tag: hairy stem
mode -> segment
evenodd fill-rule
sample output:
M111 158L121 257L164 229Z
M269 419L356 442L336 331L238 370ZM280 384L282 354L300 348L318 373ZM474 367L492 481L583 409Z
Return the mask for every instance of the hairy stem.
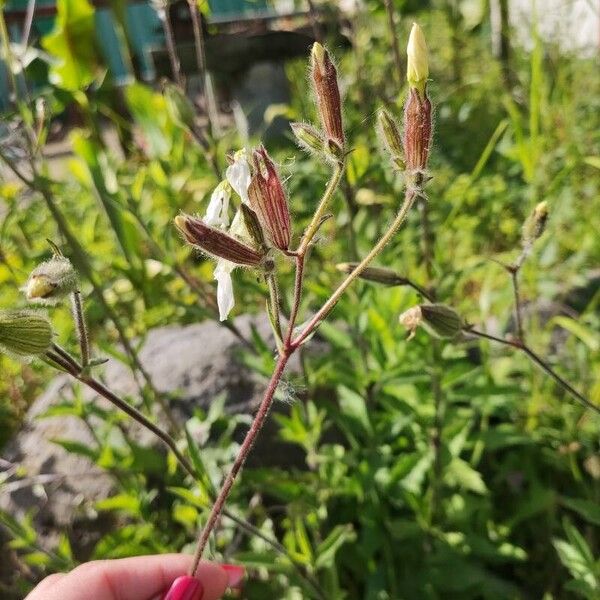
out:
M315 212L311 221L304 234L299 247L297 253L301 255L305 254L320 225L321 225L326 206L327 206L339 184L344 171L344 162L338 162L335 166L334 171L321 200Z
M405 220L417 196L416 190L410 189L406 191L404 202L401 208L388 229L373 248L339 286L325 303L320 310L316 313L296 339L291 342L292 348L297 348L310 336L333 309L342 295L351 284L384 248L392 238Z
M77 335L81 353L81 359L83 368L88 367L90 356L88 335L83 306L81 298L81 294L79 290L75 290L71 296L74 321L75 321Z
M518 278L519 268L512 268L509 270L510 274L514 298L514 306L516 327L519 340L524 341L524 336L521 301L520 295Z
M200 534L193 561L190 571L191 576L195 575L209 538L217 522L238 474L242 468L263 425L273 402L274 396L290 356L290 352L285 350L280 356L256 415L244 439L232 466L223 483L211 510L206 523Z
M195 480L199 480L198 474L192 465L179 450L175 441L169 433L163 430L150 421L144 414L117 396L103 384L89 375L84 375L82 366L66 351L54 343L52 349L47 352L46 357L53 363L82 383L95 391L159 438L174 454L178 462L185 472ZM277 541L272 539L255 526L224 508L223 515L251 534L263 540L281 554L287 557L298 573L302 577L314 588L316 583L305 574L302 569L289 554L287 550Z

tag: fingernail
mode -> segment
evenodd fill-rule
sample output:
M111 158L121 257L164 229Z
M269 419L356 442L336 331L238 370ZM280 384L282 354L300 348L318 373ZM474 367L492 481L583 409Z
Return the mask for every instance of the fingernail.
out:
M204 592L203 586L199 580L190 576L181 576L174 581L163 600L201 600Z
M245 571L244 567L237 565L226 564L222 564L221 566L227 574L228 578L228 587L234 588L238 586L244 577Z

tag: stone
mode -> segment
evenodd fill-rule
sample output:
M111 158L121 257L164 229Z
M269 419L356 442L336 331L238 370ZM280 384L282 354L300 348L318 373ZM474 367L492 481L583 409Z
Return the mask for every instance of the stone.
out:
M18 520L34 509L36 530L40 533L40 543L45 547L53 547L62 531L68 533L76 556L86 559L98 539L116 525L115 518L109 513L96 513L94 503L110 496L113 490L113 477L92 463L87 457L66 450L51 440L61 439L87 446L94 445L93 432L77 417L64 415L39 418L48 409L72 395L72 378L62 374L51 382L46 390L30 407L21 429L5 448L0 466L3 471L14 471L3 487L3 493L0 497L0 508ZM193 414L195 408L207 409L216 396L224 393L226 411L252 414L260 401L266 383L244 366L238 357L241 343L229 330L214 322L207 321L200 324L162 327L150 331L140 352L141 363L152 376L154 386L168 398L170 406L178 422L182 423ZM271 419L252 454L250 464L289 466L303 459L298 450L289 446L283 453L274 435L275 427ZM138 388L130 370L122 364L112 360L105 366L102 379L114 393L129 400L138 398ZM164 448L161 441L129 418L123 422L127 434L139 444ZM273 345L267 318L258 319L242 316L234 321L246 336L252 326ZM105 409L118 410L113 405L90 390L83 387L83 399ZM299 370L298 359L290 361L289 373ZM239 443L245 431L237 431L235 437ZM277 408L286 411L289 405L279 402Z

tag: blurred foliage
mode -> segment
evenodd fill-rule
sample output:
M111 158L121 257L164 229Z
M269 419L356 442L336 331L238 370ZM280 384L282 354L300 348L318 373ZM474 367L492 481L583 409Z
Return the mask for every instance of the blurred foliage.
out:
M247 468L233 492L229 507L283 544L289 556L315 577L327 598L395 599L400 598L600 598L599 538L600 458L597 417L583 410L522 357L485 343L443 344L436 355L424 331L408 343L396 317L419 300L413 291L358 282L319 331L328 348L303 354L303 377L289 375L286 398L301 394L277 420L279 437L305 457L305 469ZM488 16L473 9L474 2L436 2L415 16L416 2L395 2L402 15L398 36L405 41L412 16L420 20L431 48L431 94L436 106L436 134L428 192L434 236L434 274L438 298L456 307L470 321L506 330L510 325L513 295L505 271L493 260L510 261L518 254L521 224L537 201L548 200L551 215L548 229L522 273L522 294L530 303L527 321L528 338L570 382L600 404L599 280L600 248L600 80L594 60L568 55L534 35L531 53L516 49L512 59L516 86L508 90L490 49ZM123 361L111 309L130 339L140 340L155 326L213 318L211 264L182 246L170 222L179 211L202 213L217 179L196 142L170 118L162 94L139 82L116 89L101 65L90 30L91 9L87 3L61 0L57 28L42 44L56 59L50 64L50 83L36 92L46 103L45 137L55 116L67 109L78 125L67 133L72 154L40 167L40 176L53 179L48 189L85 255L65 245L65 253L91 270L83 286L93 341L101 352ZM88 558L110 558L188 548L209 507L209 491L218 487L238 448L232 432L249 417L227 415L222 397L206 412L198 410L187 426L188 453L204 476L199 483L183 477L170 457L125 438L118 426L122 417L87 404L78 395L51 408L49 414L101 419L94 449L60 441L70 452L82 453L115 477L115 495L94 507L98 512L115 514L121 526L102 538L88 556L73 552L68 531L52 549L39 545L33 515L22 523L3 513L0 521L12 539L9 546L32 571L14 587L22 592L44 573L66 569ZM331 208L335 216L324 227L325 240L315 248L308 268L304 308L318 309L340 278L334 264L366 253L390 220L401 193L401 183L382 154L373 126L376 109L384 104L400 116L404 93L392 63L383 2L367 1L365 10L352 18L349 50L338 55L348 137L352 147L346 181ZM64 239L43 198L7 176L0 183L0 307L23 305L20 289L32 267L50 255L45 239ZM287 559L259 538L239 537L230 522L224 521L211 551L243 563L251 573L244 592L246 598L313 598L314 593ZM0 435L5 441L52 373L40 363L20 365L0 355ZM297 236L310 216L329 176L327 168L282 142L278 155L288 183ZM427 284L417 212L377 262ZM305 60L287 63L292 102L286 113L294 120L309 120L315 111L306 89ZM237 306L254 313L264 309L264 290L248 272L237 271ZM273 366L272 348L255 338L254 349L243 354L246 363L267 378ZM74 349L74 332L67 307L51 312L61 344ZM231 131L216 143L221 171L226 153L243 143ZM291 265L280 262L285 306L292 295ZM431 391L432 377L438 377L445 402L441 416ZM440 415L443 423L437 468L433 438ZM569 315L542 312L550 302L567 304ZM17 129L15 154L24 142Z

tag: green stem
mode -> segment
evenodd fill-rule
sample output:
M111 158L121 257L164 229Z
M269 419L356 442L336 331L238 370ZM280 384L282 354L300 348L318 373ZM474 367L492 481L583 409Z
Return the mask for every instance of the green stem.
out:
M306 340L333 309L342 295L352 283L372 261L384 248L392 238L403 223L415 201L417 194L415 190L411 189L406 191L405 198L401 208L388 229L373 248L340 285L317 313L313 317L305 327L298 337L291 342L292 348L296 348Z
M88 367L90 356L89 345L89 341L80 291L77 290L72 293L72 303L74 320L81 352L81 359L83 368Z
M344 161L336 163L332 177L328 184L326 189L316 210L311 221L304 234L297 252L299 254L305 254L322 221L323 214L327 206L339 184L344 170Z

